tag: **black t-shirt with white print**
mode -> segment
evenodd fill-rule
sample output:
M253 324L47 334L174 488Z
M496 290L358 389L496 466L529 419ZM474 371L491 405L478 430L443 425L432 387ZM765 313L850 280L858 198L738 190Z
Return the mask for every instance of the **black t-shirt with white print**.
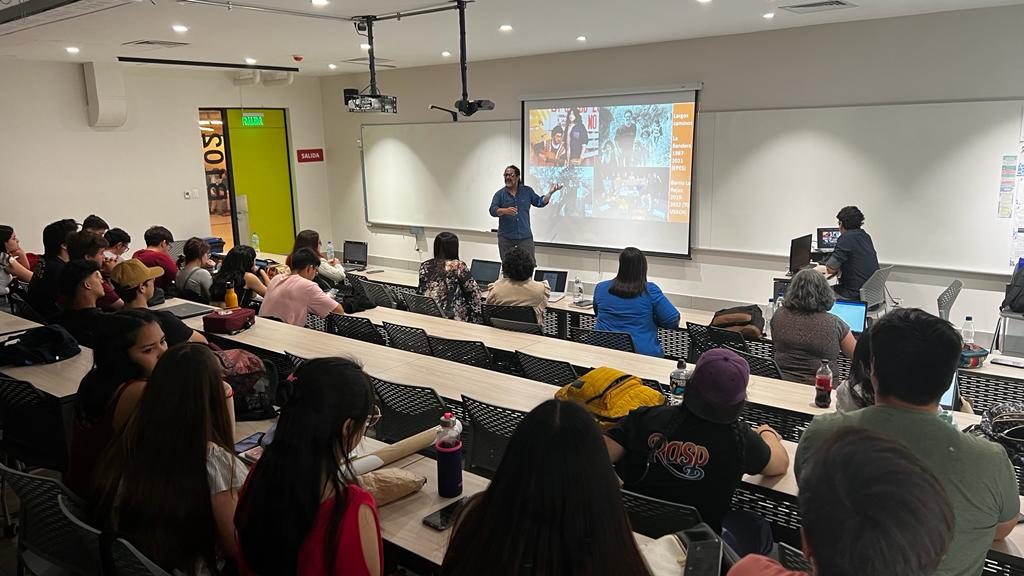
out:
M625 489L652 497L696 507L703 521L719 532L723 518L730 507L732 496L743 475L760 473L771 459L770 447L746 424L740 421L737 425L713 423L690 413L684 406L639 407L605 433L625 449L625 454L615 467Z

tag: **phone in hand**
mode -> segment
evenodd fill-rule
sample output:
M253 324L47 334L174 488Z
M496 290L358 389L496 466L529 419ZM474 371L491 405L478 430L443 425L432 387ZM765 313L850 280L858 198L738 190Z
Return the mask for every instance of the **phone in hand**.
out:
M234 448L235 454L240 454L259 445L264 437L264 432L257 432L241 440L235 444Z
M465 506L468 501L468 497L463 497L430 514L423 518L423 523L432 528L439 531L443 531L449 528L460 510Z

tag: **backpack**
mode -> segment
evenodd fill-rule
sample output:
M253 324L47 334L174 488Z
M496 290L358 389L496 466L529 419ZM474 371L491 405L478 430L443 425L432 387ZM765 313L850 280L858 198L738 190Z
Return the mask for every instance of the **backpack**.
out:
M53 324L30 329L22 333L11 336L0 343L0 366L27 366L37 364L45 364L57 362L77 355L81 350L73 336L61 326Z
M1000 306L1001 310L1009 309L1010 311L1018 313L1024 313L1024 267L1018 266L1011 278L1010 283L1006 285L1005 296Z
M277 394L278 377L275 365L265 361L251 352L240 349L214 351L224 370L224 380L232 387L236 421L252 421L273 418L276 414L274 404Z
M760 306L752 304L751 305L739 306L720 310L715 313L710 325L719 328L739 333L747 340L756 340L762 338L765 326L764 316Z
M1016 465L1024 465L1024 403L1018 402L1008 402L995 405L985 411L979 424L969 427L963 431L984 438L1002 445L1005 449L1012 463Z
M560 388L555 395L556 399L573 401L581 405L593 414L602 428L609 428L635 409L644 406L656 406L664 404L665 398L661 393L643 384L640 378L609 367L599 367L591 370L573 382Z

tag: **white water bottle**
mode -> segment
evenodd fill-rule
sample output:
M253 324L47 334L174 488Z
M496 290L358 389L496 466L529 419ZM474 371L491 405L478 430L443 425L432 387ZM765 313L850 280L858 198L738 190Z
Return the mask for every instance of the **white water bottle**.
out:
M962 332L963 343L969 345L975 343L975 331L972 316L966 316L961 332Z
M581 302L584 298L584 291L583 284L577 275L574 281L574 292L573 301L577 303Z
M253 232L251 236L251 246L259 255L260 251L260 241L259 237L257 233Z
M326 251L326 257L328 261L335 259L335 250L332 241L328 241Z
M772 317L774 316L775 310L775 298L770 298L766 309L765 326L765 335L770 337L770 329Z

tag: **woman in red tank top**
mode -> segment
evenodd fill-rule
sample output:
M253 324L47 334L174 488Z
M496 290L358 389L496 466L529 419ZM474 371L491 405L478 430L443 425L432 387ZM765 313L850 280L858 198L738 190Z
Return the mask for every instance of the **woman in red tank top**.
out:
M295 576L337 575L380 576L382 547L378 514L372 495L359 486L348 456L359 443L366 428L374 423L373 391L365 372L351 360L340 358L320 358L304 362L292 375L294 390L281 412L273 440L249 475L236 511L235 522L239 543L239 566L242 574Z

